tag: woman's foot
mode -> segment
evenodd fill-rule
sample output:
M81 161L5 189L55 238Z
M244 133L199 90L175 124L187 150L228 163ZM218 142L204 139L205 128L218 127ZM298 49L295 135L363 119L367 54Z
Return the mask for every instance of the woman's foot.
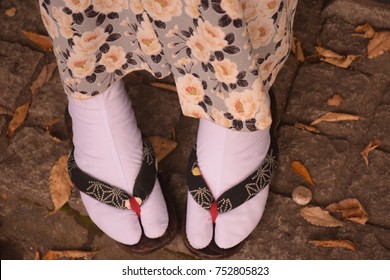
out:
M75 162L82 171L97 179L122 189L129 195L133 195L133 188L143 160L143 147L141 133L138 128L130 100L126 92L122 81L118 81L105 92L88 99L80 100L69 97L68 109L72 119L74 154ZM133 245L138 243L143 233L149 238L157 238L162 236L167 229L169 220L165 201L157 178L153 190L148 198L141 206L140 220L135 211L118 209L104 204L81 191L81 197L88 213L91 218L100 229L113 239L124 244Z
M232 187L242 181L259 168L266 156L270 145L270 138L269 129L252 132L237 132L221 127L201 118L198 132L197 145L197 155L200 172L215 199ZM268 183L260 192L244 203L228 212L219 214L216 216L214 229L212 218L209 211L201 207L188 192L187 202L186 233L189 244L196 249L206 248L212 240L214 231L214 241L219 248L225 249L233 247L245 239L254 229L262 217L268 194Z

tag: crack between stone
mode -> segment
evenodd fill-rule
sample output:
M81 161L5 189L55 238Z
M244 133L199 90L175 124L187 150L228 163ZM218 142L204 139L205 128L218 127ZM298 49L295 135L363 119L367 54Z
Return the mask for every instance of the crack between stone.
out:
M295 123L293 124L290 122L281 122L279 126L280 127L285 126L289 126L301 131L312 134L313 135L317 135L322 136L327 138L331 141L332 140L340 140L350 142L348 139L341 137L335 136L328 134L324 133L320 131L320 133L312 133L308 131L302 130L295 127ZM353 141L352 144L354 144Z
M386 230L390 230L390 226L382 225L378 224L368 221L367 220L366 225L369 225L373 227L382 229Z
M31 46L21 41L12 41L5 38L1 36L0 37L0 41L1 41L12 44L18 44L31 50L32 51L38 52L44 54L44 55L47 54L46 52L42 50L37 47L35 48L36 47L31 47Z
M283 120L282 122L283 117L283 113L284 115L289 105L291 96L291 92L294 86L301 68L304 63L303 61L301 64L300 62L294 74L293 81L287 91L288 91L288 94L287 94L285 103L280 113L279 122L276 130L278 133L280 128L283 124Z

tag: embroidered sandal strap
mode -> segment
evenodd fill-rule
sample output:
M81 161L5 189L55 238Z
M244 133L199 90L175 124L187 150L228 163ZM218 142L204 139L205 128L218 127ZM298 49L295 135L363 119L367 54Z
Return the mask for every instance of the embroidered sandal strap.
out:
M142 164L139 173L136 178L133 190L133 196L131 196L120 188L111 185L105 182L98 180L84 172L78 167L74 157L74 148L71 152L68 161L68 170L71 180L79 190L102 203L119 209L128 210L134 210L139 217L140 213L140 206L148 198L154 187L157 174L156 157L153 148L145 136L143 136L143 155Z
M225 213L239 206L252 198L268 185L276 170L278 165L278 153L277 146L273 140L266 156L259 168L242 181L225 192L217 199L214 198L210 190L202 176L198 165L197 158L196 148L195 146L190 155L187 176L189 191L194 200L204 209L210 211L214 222L218 213Z

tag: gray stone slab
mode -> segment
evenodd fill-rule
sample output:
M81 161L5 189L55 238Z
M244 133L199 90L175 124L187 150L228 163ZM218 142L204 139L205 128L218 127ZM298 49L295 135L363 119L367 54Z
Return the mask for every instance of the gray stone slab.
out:
M13 196L20 197L26 200L37 204L49 209L53 209L49 189L49 178L51 169L61 155L67 152L67 143L64 142L60 143L53 141L47 133L39 129L27 127L24 127L17 132L10 142L5 153L0 155L0 172L2 175L0 178L0 190Z
M186 210L186 201L188 189L187 185L186 176L185 174L177 173L172 173L169 180L169 185L172 195L177 211L178 220L180 223L184 220L185 216L184 214Z
M367 56L367 44L368 40L364 38L353 36L352 35L356 26L353 25L339 18L335 17L331 17L325 21L322 27L320 38L320 45L325 48L330 49L340 54L345 55L351 54L358 55Z
M331 259L335 260L342 259L388 259L390 254L382 242L390 237L390 231L384 229L366 225L364 226L351 223L347 223L344 227L338 228L328 228L315 226L310 224L303 219L299 213L300 207L289 198L278 195L271 194L268 199L267 205L262 219L240 252L230 259L289 259L293 260L300 259ZM355 252L339 248L318 248L308 243L311 240L328 240L331 239L346 239L351 241L358 246L358 251Z
M32 78L39 62L43 56L41 53L34 51L28 48L15 43L13 44L4 41L0 41L0 76L2 77L0 81L0 86L2 93L0 96L0 105L1 105L13 111L15 110L17 106L22 104L24 99L30 94L28 87L32 81Z
M381 141L381 148L387 150L385 151L390 151L390 141L389 137L390 133L390 105L381 105L383 106L379 106L376 112L370 127L369 131L369 135L371 138L371 140L376 139L380 139Z
M390 196L388 183L390 182L390 175L388 171L388 167L390 164L390 154L377 150L375 150L370 153L369 157L370 163L367 168L362 158L357 167L355 173L354 180L347 190L346 195L350 197L358 198L369 215L369 222L376 225L379 225L390 230L390 219L389 214ZM390 240L388 240L388 245L390 245Z
M76 249L83 250L91 250L91 243L94 238L87 225L80 223L72 214L61 211L49 216L47 209L36 203L25 199L20 194L12 193L8 193L8 199L2 201L0 241L2 259L34 259L36 251L40 253L41 257L49 250L72 250Z
M143 133L148 136L158 135L170 138L172 137L172 131L179 121L181 111L178 99L177 94L169 91L155 88L148 85L142 84L135 85L127 84L127 90L131 98L133 106L138 123L138 125Z
M282 112L283 112L286 105L286 102L294 81L297 71L298 71L299 63L293 55L290 55L288 59L283 67L280 71L272 87L272 91L275 97L272 101L276 102L276 112L273 116L273 124L275 125L279 124Z
M323 10L322 16L326 18L334 16L339 17L353 25L363 24L367 22L378 28L389 28L390 26L389 17L390 19L390 3L386 0L361 0L357 1L353 0L334 0Z
M354 70L359 71L369 77L371 76L376 78L379 84L385 85L390 83L390 75L387 73L390 73L390 52L387 52L382 55L371 59L369 58L360 58L356 59L350 67L350 69Z
M161 162L160 166L161 170L165 171L181 173L182 174L186 174L188 159L192 149L196 142L197 132L199 120L191 117L182 116L178 124L175 128L176 141L178 144L175 150L165 159Z
M289 126L283 126L280 130L278 142L280 155L279 168L273 181L271 191L283 194L290 197L294 188L300 185L305 185L313 190L313 204L327 205L333 202L346 198L345 193L348 188L355 173L355 163L361 161L360 150L354 147L350 142L343 140L331 140L327 137L321 135L317 135L302 131ZM294 161L299 161L307 168L315 184L314 188L300 176L294 172L290 165Z
M296 13L294 25L294 36L301 40L302 47L305 52L311 53L315 53L315 46L317 46L317 35L321 29L321 11L324 1L325 0L299 0Z
M5 150L6 146L6 140L5 136L7 128L8 122L8 121L6 116L1 116L0 114L0 153L3 154Z
M32 103L30 107L28 117L26 121L27 125L43 127L47 125L46 124L57 120L63 122L65 109L67 105L67 98L65 94L60 80L58 71L56 69L53 76L48 83L43 86L39 91Z
M367 120L351 121L344 121L332 123L320 123L316 126L325 134L350 140L356 143L364 142L370 119L374 115L376 108L380 103L382 98L382 89L381 80L373 76L364 74L360 72L343 69L322 62L318 64L306 64L301 67L295 81L288 103L287 108L282 120L288 123L302 122L308 124L327 112L347 113L357 115L368 119ZM340 95L343 99L340 106L336 107L327 105L327 100L336 94Z
M88 216L88 214L83 203L81 199L80 192L80 191L75 188L74 188L68 202L68 204L73 210L77 211L79 215L84 216Z
M35 32L43 35L47 34L40 16L39 1L11 0L5 0L1 2L0 11L0 26L3 28L0 28L0 38L7 41L12 42L17 42L28 46L33 48L37 48L35 44L30 41L22 34L22 30ZM5 13L6 10L13 7L17 8L15 16L11 17L6 16Z
M3 137L7 127L8 121L7 123L7 118L6 116L0 115L0 137Z
M390 105L390 83L388 83L387 86L384 91L383 96L382 103L388 105Z

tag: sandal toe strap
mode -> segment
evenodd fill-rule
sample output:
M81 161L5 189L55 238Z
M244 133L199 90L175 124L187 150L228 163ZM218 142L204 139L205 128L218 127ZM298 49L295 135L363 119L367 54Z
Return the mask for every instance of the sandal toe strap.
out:
M104 204L120 209L127 210L134 210L139 217L140 212L139 208L148 198L153 189L157 175L156 157L153 148L147 138L143 136L142 140L143 144L143 157L140 170L136 178L133 190L133 196L130 195L122 189L97 179L91 176L80 169L77 164L74 157L74 148L70 153L67 166L70 177L74 185L82 192Z
M225 192L217 199L215 199L200 172L197 159L196 146L193 149L190 155L187 173L187 181L190 193L194 200L203 208L211 212L214 220L215 220L216 213L225 213L238 207L262 191L270 182L278 166L278 150L274 140L272 142L265 158L257 170L255 171L242 181Z

